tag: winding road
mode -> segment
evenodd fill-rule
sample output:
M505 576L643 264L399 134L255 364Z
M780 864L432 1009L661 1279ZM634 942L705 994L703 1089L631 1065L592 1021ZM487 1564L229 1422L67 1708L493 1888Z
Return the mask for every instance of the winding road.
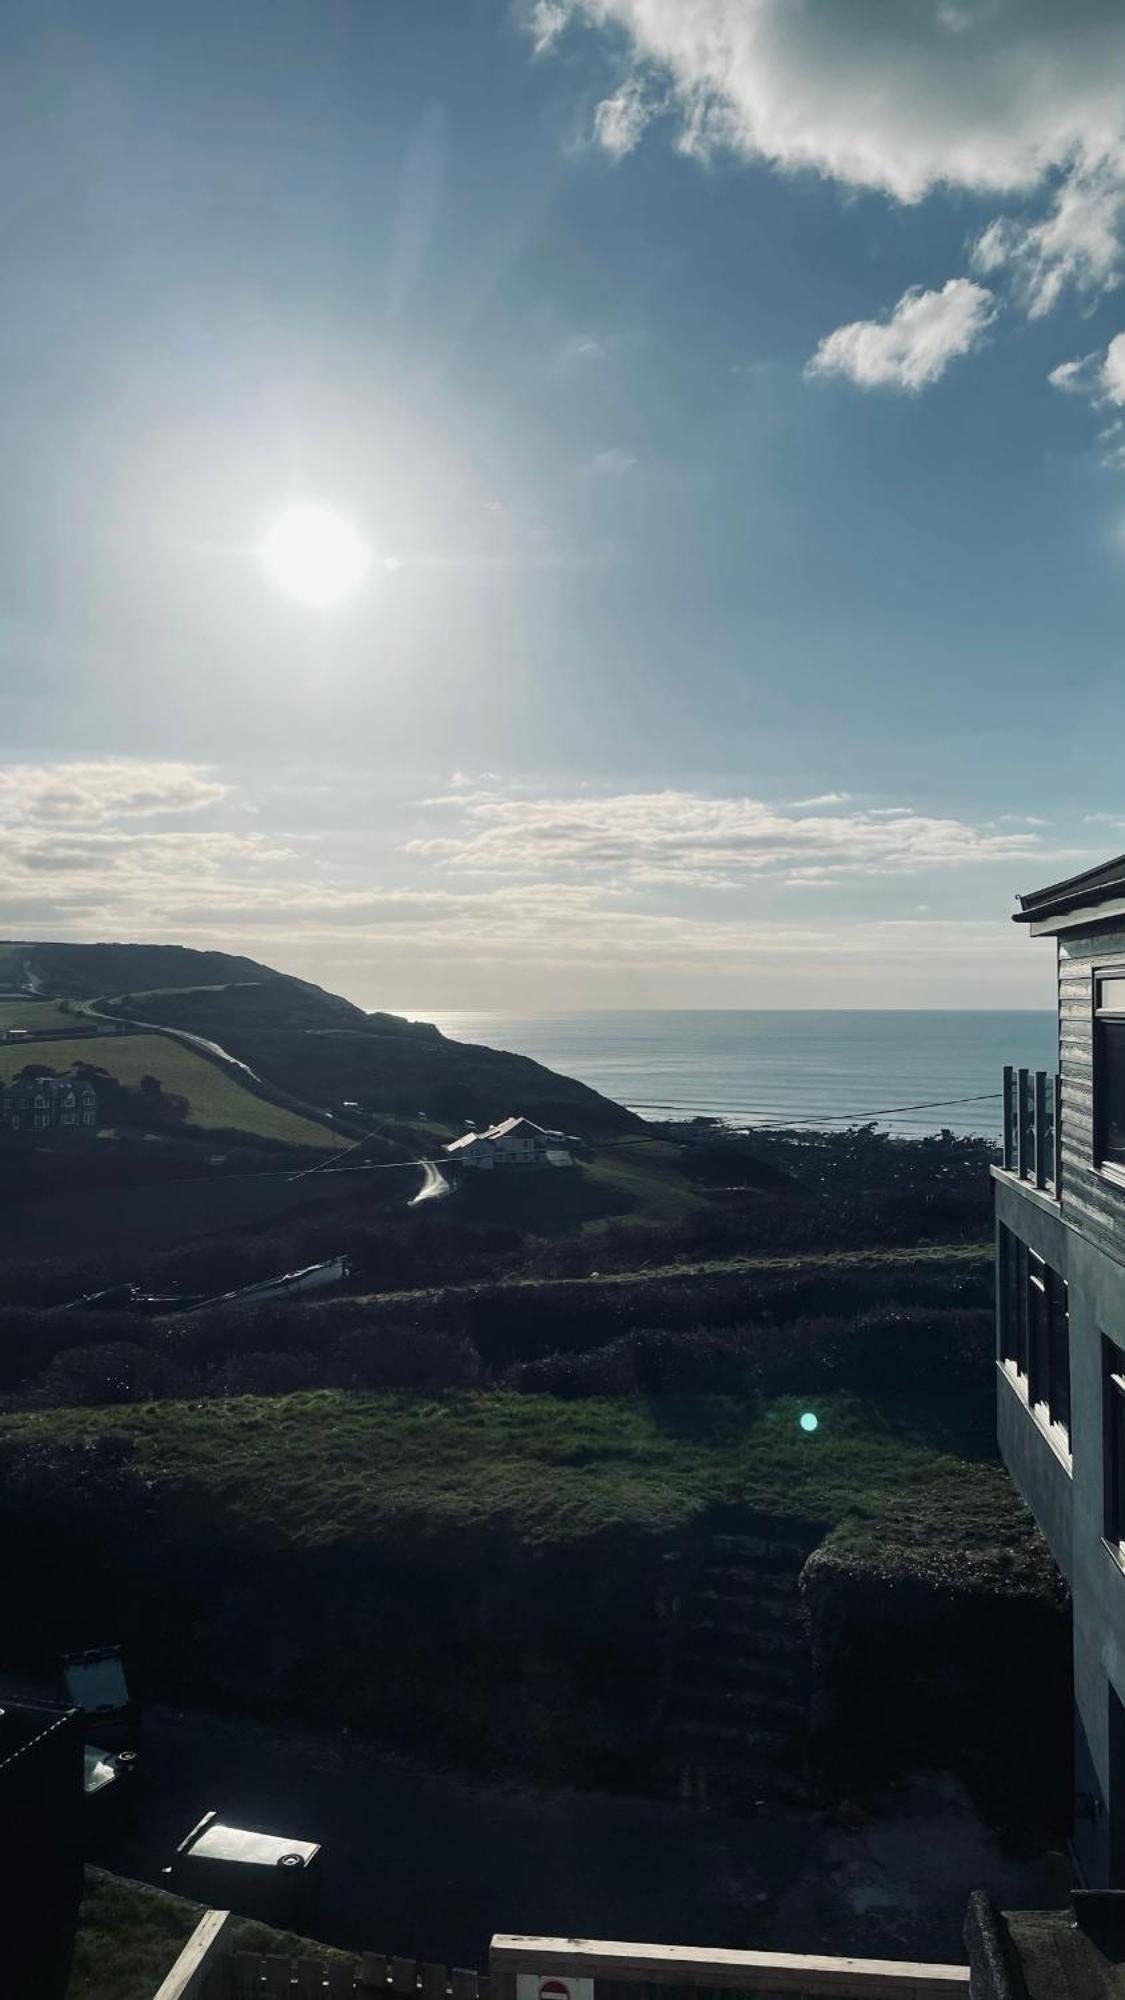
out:
M111 1016L101 1013L92 1000L73 1000L72 1005L75 1012L93 1020L124 1024L135 1029L168 1037L241 1073L275 1101L282 1101L286 1107L317 1123L329 1125L339 1135L339 1126L333 1113L267 1083L249 1065L216 1042L190 1031L169 1025L117 1014ZM422 1185L406 1205L412 1207L450 1195L453 1190L450 1182L433 1161L419 1158L414 1163L422 1169ZM310 1172L332 1172L334 1168L326 1164Z

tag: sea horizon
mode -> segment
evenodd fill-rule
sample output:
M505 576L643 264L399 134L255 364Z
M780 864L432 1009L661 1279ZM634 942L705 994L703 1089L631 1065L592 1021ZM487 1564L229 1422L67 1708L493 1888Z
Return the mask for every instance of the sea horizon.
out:
M478 1043L530 1057L655 1121L710 1117L736 1128L792 1125L833 1128L870 1122L896 1135L917 1137L944 1129L996 1138L1001 1131L1002 1071L1005 1064L1054 1070L1056 1063L1056 1015L1048 1008L985 1009L677 1008L572 1009L519 1013L479 1009L410 1014L407 1018L430 1021L453 1040Z

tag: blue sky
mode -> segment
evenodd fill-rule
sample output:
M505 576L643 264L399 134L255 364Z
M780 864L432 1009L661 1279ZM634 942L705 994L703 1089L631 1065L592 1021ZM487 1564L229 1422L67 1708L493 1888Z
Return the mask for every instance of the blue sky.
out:
M1124 22L1117 7L1028 0L808 0L246 0L154 8L137 0L9 6L0 168L5 311L0 329L0 446L10 473L0 541L0 655L7 764L0 771L1 924L7 935L166 938L246 950L374 1004L408 1009L609 1005L1043 1005L1050 995L1048 958L1007 924L1014 895L1125 847L1123 613L1125 602ZM263 574L262 537L291 502L318 502L351 524L374 558L359 589L328 610L296 602Z

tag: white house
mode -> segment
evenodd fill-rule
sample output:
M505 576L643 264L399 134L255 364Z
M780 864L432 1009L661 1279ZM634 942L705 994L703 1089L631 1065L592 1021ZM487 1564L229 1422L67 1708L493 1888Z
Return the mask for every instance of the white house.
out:
M560 1155L561 1134L546 1131L530 1120L522 1117L510 1117L485 1130L469 1132L446 1146L444 1150L454 1164L462 1168L489 1171L499 1167L529 1167L571 1164L569 1153Z

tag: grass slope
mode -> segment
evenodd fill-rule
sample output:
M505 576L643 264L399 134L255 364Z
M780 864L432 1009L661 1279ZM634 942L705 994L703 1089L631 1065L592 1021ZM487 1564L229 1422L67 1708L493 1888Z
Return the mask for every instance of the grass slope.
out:
M0 1483L50 1482L60 1505L71 1482L82 1486L101 1456L154 1503L161 1532L187 1520L228 1546L267 1549L394 1544L450 1537L531 1545L576 1544L618 1528L644 1532L684 1527L710 1505L733 1502L834 1527L845 1524L852 1553L887 1563L892 1547L915 1570L956 1563L957 1577L1033 1585L1043 1569L1034 1526L995 1455L990 1399L952 1396L826 1394L815 1401L820 1428L810 1437L798 1425L802 1405L790 1397L759 1404L726 1397L579 1402L486 1391L430 1400L397 1395L355 1396L326 1391L271 1398L24 1413L0 1419Z
M182 1897L90 1867L86 1872L85 1886L65 2000L151 2000L204 1913L203 1907ZM266 1955L312 1957L355 1963L350 1957L291 1934L243 1918L234 1920L231 1949Z
M439 1119L490 1121L519 1110L543 1123L599 1138L642 1128L641 1121L600 1094L525 1057L448 1040L433 1026L382 1013L369 1014L340 996L246 958L176 946L85 944L0 942L0 984L19 989L34 981L42 994L102 1000L122 1015L184 1029L220 1043L275 1085L308 1102L333 1106L354 1097L372 1111L412 1117L420 1110Z
M145 1074L157 1075L166 1091L188 1099L187 1124L206 1129L236 1130L287 1144L331 1149L345 1143L336 1133L245 1091L229 1073L182 1044L160 1035L143 1035L52 1040L37 1047L22 1043L0 1046L0 1080L7 1082L30 1063L42 1062L44 1068L62 1073L79 1061L104 1069L123 1084L135 1088Z

